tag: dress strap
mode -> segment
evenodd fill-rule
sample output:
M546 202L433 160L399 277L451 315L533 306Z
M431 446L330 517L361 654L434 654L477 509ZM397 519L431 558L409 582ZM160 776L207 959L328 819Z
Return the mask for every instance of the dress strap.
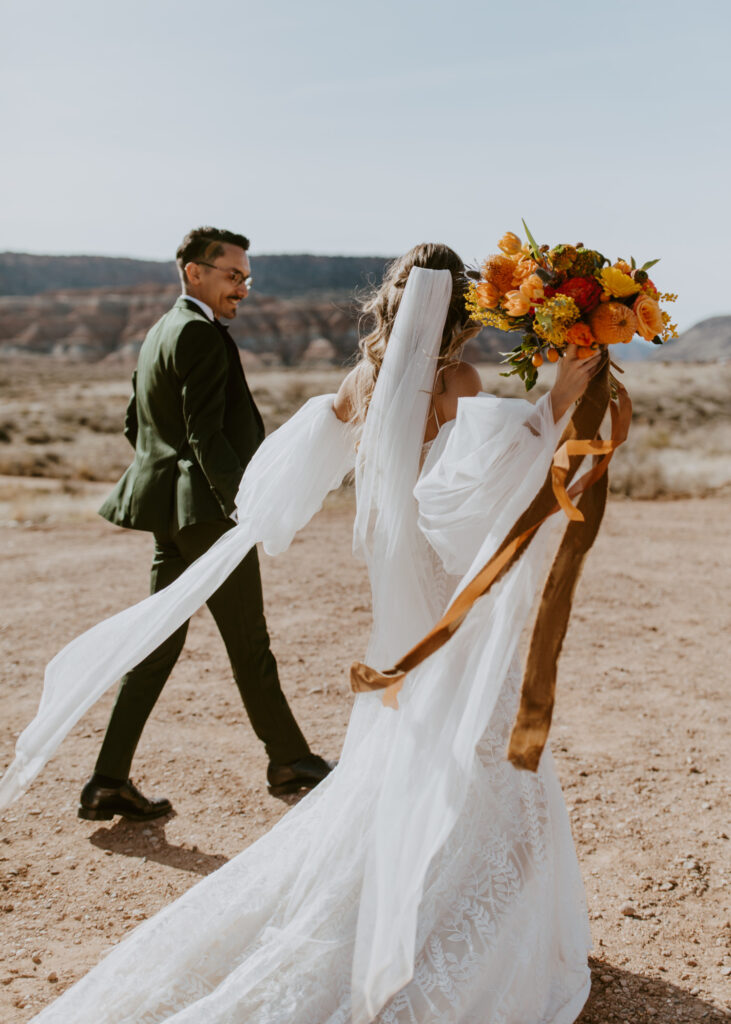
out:
M439 419L437 412L434 391L432 394L432 410L438 431L440 430L442 424ZM450 363L447 363L436 370L434 385L435 387L440 374L449 366L454 364Z

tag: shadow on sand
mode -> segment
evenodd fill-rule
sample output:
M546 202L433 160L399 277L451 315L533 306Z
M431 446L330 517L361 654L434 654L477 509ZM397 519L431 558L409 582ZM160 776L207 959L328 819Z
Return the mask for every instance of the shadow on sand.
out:
M576 1024L668 1024L693 1024L702 1020L706 1024L730 1024L731 1014L682 988L660 978L650 977L624 970L591 957L592 989L586 1005Z
M201 851L194 845L190 848L169 843L165 835L165 823L169 818L138 823L120 819L108 828L100 828L90 836L90 842L98 848L111 851L124 856L141 857L178 869L202 875L208 875L227 862L228 858L222 855L209 854Z

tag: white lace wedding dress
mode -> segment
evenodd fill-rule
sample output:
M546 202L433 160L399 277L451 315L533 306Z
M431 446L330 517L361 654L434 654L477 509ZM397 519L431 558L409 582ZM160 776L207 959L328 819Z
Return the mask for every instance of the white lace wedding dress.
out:
M383 706L377 693L357 696L338 768L261 839L129 935L99 965L34 1019L43 1024L366 1024L572 1024L588 995L589 922L567 815L548 748L535 774L514 769L504 756L521 684L516 645L540 584L549 538L546 525L504 581L476 604L452 640L406 677L397 712ZM374 629L366 660L385 669L437 621L453 591L487 558L544 480L561 426L554 424L548 395L535 405L482 395L460 401L457 420L443 426L413 479L406 478L408 498L378 547L379 483L360 471L358 546L366 549L373 591ZM271 551L281 550L355 460L356 433L334 416L331 395L314 399L261 448L244 477L238 530L243 548L254 532ZM297 512L272 520L270 503L283 479ZM27 748L18 773L37 771L40 755ZM379 467L381 484L400 463L392 461ZM142 622L161 606L143 602ZM374 453L366 425L361 448ZM185 593L198 585L194 572ZM311 455L303 460L302 437Z

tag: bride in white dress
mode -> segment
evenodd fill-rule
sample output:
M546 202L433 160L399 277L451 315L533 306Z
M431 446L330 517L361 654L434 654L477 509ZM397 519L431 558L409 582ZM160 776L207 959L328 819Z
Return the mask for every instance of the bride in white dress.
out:
M454 637L407 676L396 710L383 706L379 694L357 695L338 768L261 839L129 935L100 964L34 1019L40 1024L315 1024L571 1024L588 997L590 940L581 877L549 748L535 773L519 771L504 756L521 684L516 647L541 582L551 531L546 523L503 581L477 602ZM472 328L463 309L464 266L447 246L422 245L395 262L368 308L374 328L361 344L362 359L336 395L316 397L265 442L246 471L238 498L238 525L173 585L80 636L49 665L39 714L18 740L15 760L0 783L0 806L20 795L87 707L209 595L255 541L271 553L280 552L355 464L356 474L355 550L367 559L373 594L373 630L365 661L386 669L436 623L454 593L486 561L542 484L571 404L584 390L595 361L563 358L554 389L535 404L480 394L477 372L457 357Z

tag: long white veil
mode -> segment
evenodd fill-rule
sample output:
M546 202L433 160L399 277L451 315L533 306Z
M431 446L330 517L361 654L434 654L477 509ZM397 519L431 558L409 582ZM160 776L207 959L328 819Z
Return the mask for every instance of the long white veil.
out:
M385 667L419 639L430 619L429 580L423 578L423 561L413 549L421 541L417 525L418 508L413 492L418 479L425 430L445 320L452 293L452 274L448 271L414 267L409 275L370 403L356 459L357 510L354 527L354 552L363 556L368 564L373 596L373 628L366 661Z

